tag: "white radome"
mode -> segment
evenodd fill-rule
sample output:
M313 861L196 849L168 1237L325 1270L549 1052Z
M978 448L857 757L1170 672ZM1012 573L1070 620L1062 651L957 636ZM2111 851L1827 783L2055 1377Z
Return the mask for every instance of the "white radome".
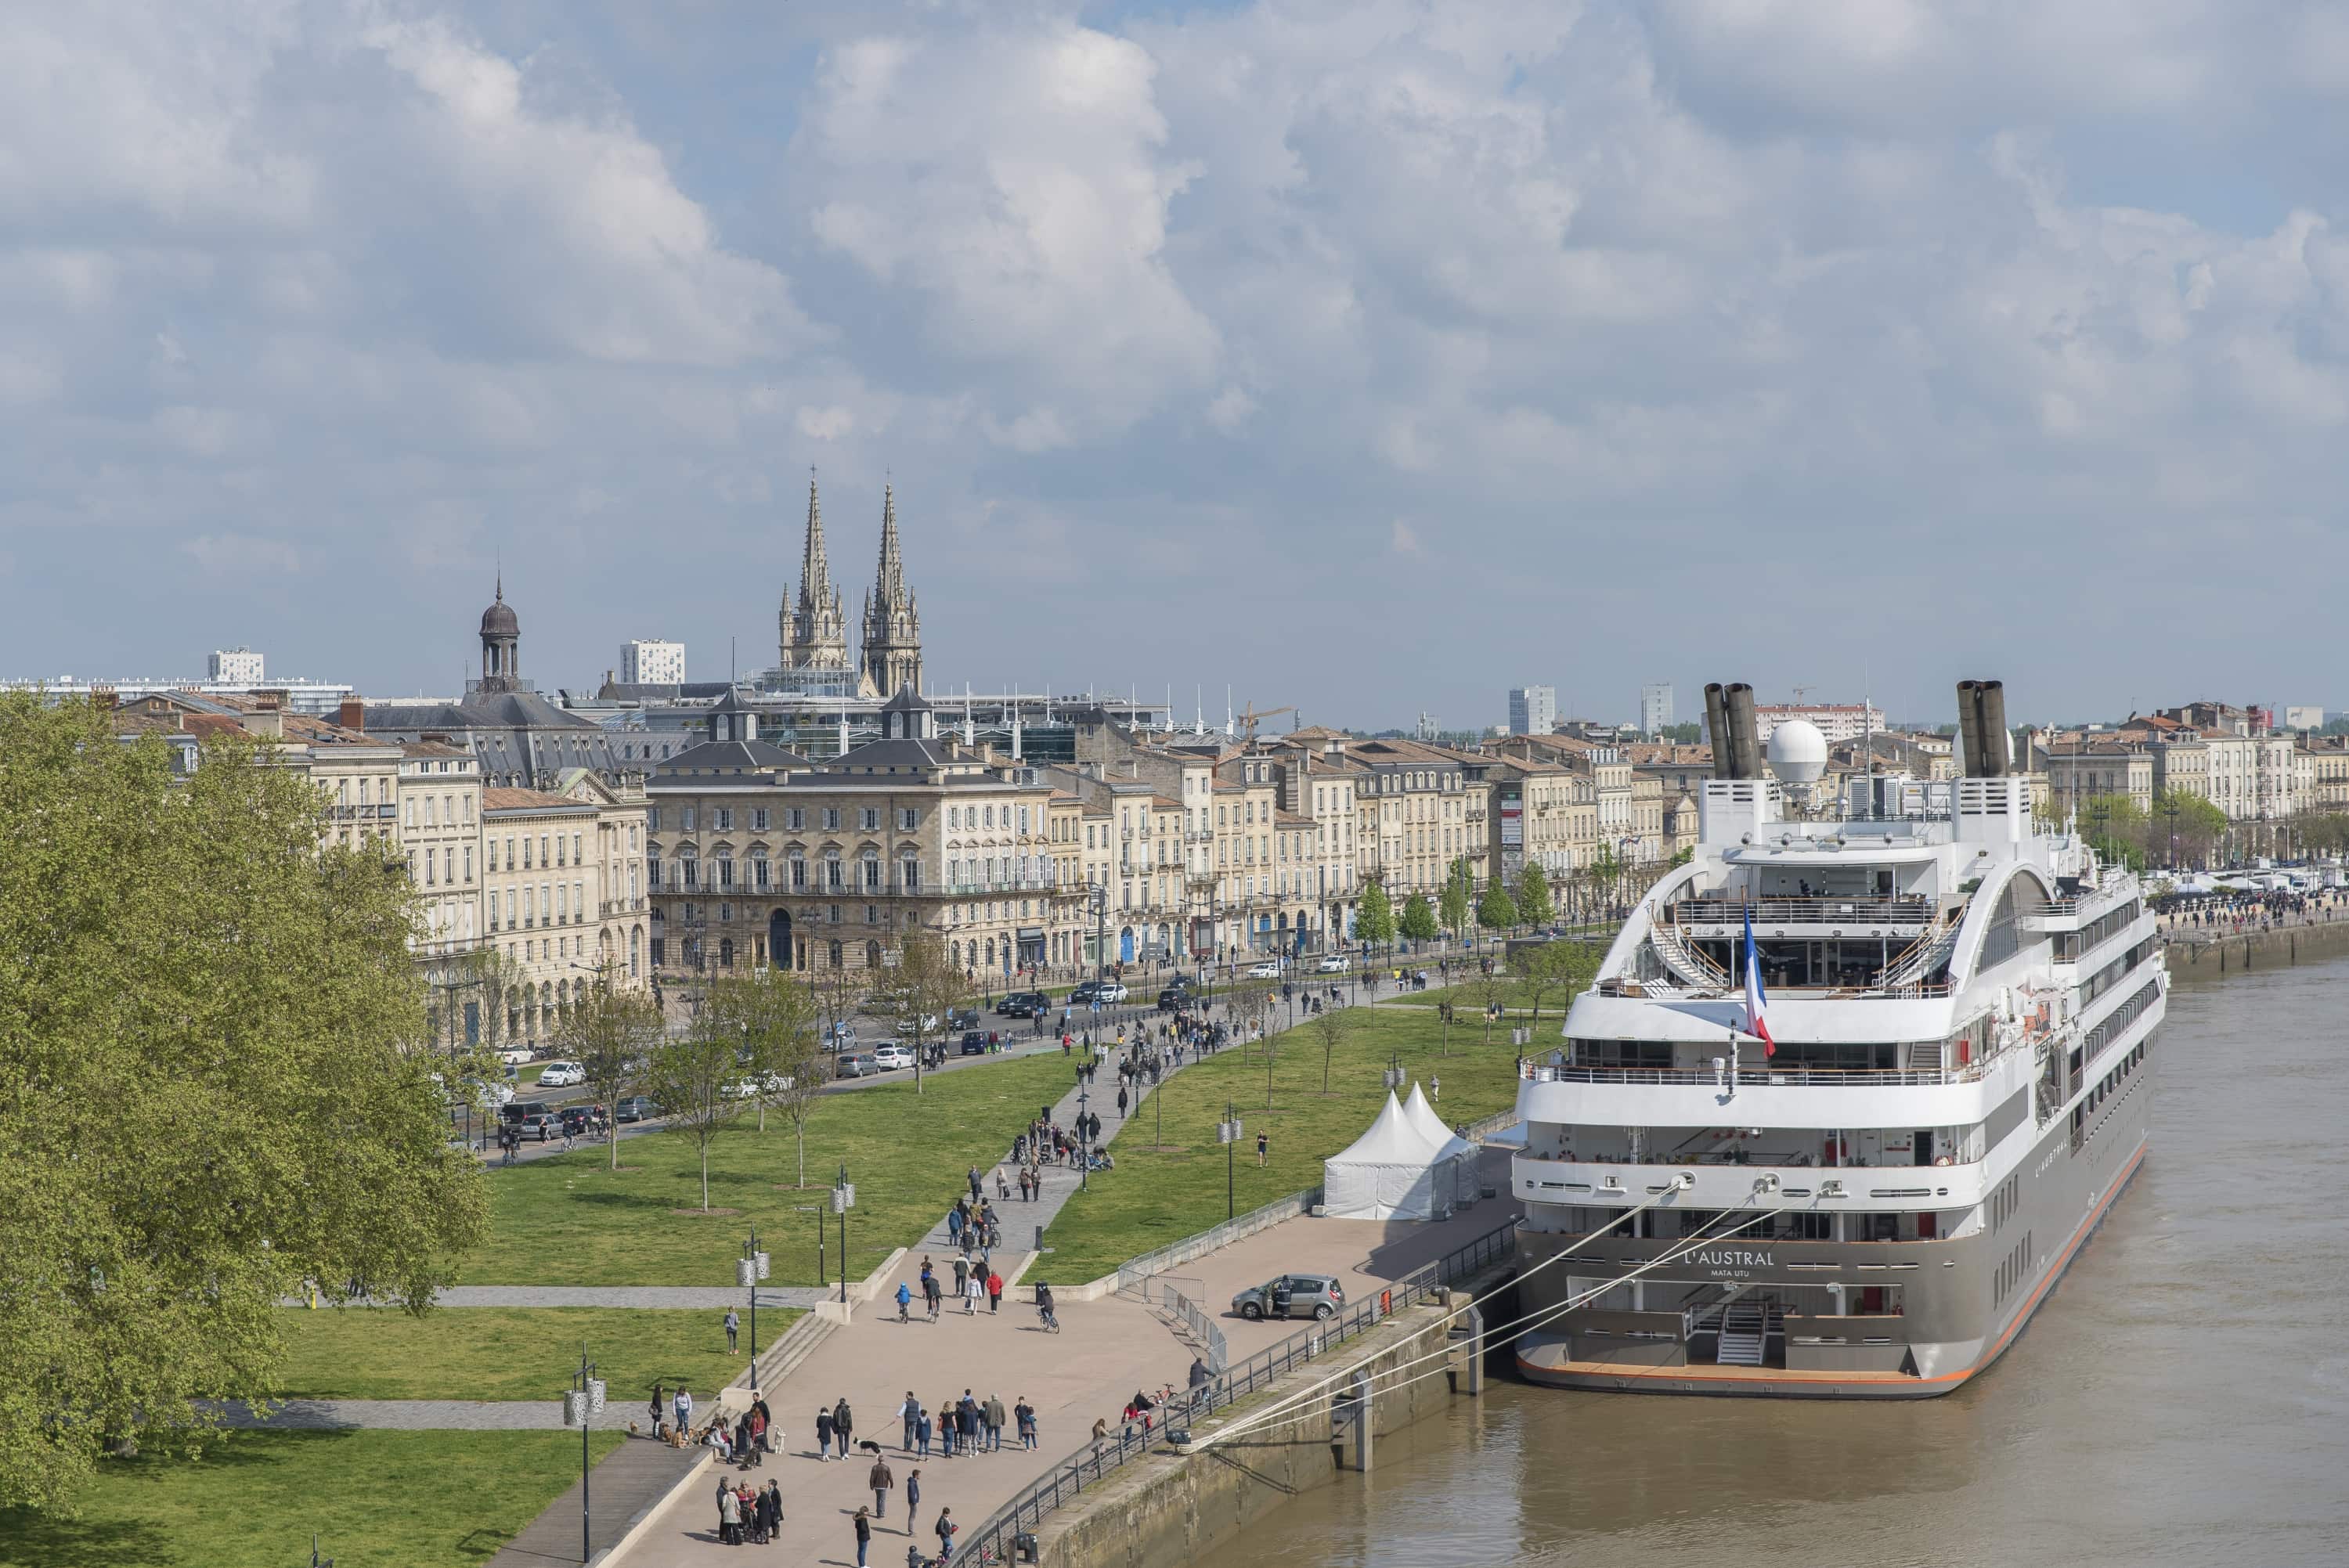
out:
M1806 719L1789 719L1773 727L1766 746L1767 760L1773 773L1783 785L1816 782L1824 773L1827 758L1827 744L1820 728Z

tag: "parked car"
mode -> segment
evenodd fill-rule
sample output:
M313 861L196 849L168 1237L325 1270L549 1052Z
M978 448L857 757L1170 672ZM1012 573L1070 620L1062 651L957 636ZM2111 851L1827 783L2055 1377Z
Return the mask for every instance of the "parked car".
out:
M1103 1006L1125 1001L1129 995L1128 988L1122 983L1113 980L1086 981L1072 991L1070 1001L1076 1006L1084 1006L1099 1000Z
M762 1084L758 1078L748 1077L730 1082L721 1087L720 1093L723 1098L730 1099L751 1099L762 1093L779 1095L790 1091L794 1080L790 1076L771 1073L767 1074Z
M844 1052L837 1058L836 1074L839 1078L857 1078L877 1075L880 1070L870 1053Z
M1171 985L1159 992L1156 1001L1157 1011L1165 1012L1174 1012L1189 1005L1194 995L1186 986Z
M987 1048L987 1038L984 1033L976 1029L966 1031L961 1037L958 1053L963 1056L985 1055Z
M1284 1317L1309 1315L1317 1319L1328 1319L1344 1307L1344 1292L1338 1278L1324 1274L1286 1274L1236 1295L1232 1300L1232 1309L1246 1319L1257 1320L1269 1316Z
M1049 1012L1051 1006L1050 999L1041 992L1024 992L1007 995L996 1009L999 1015L1019 1018L1030 1018Z
M662 1108L648 1097L639 1095L625 1098L618 1102L615 1110L615 1120L619 1123L634 1123L656 1119L663 1114Z
M856 1035L854 1026L843 1018L833 1023L827 1040L828 1048L836 1051L847 1050L856 1044Z
M966 1006L949 1009L945 1019L947 1031L974 1028L978 1026L979 1020L978 1008Z
M572 1105L563 1108L560 1116L560 1131L565 1135L574 1137L582 1135L590 1130L595 1113L599 1108L589 1105Z
M548 1063L541 1071L537 1081L540 1088L548 1088L573 1087L585 1083L586 1075L584 1068L579 1063L561 1060Z
M1253 965L1248 971L1248 975L1252 978L1278 978L1281 973L1281 966L1278 961L1265 961Z
M1346 972L1350 966L1349 962L1343 954L1325 954L1316 965L1317 971L1323 974L1338 974Z
M559 1121L555 1109L543 1100L515 1100L500 1109L501 1124L512 1127L523 1137L534 1137L541 1142L547 1141L554 1130L559 1129Z
M501 1064L510 1067L518 1067L528 1064L534 1058L535 1053L532 1048L524 1047L511 1047L500 1050L497 1054Z
M914 1054L910 1048L895 1041L878 1042L870 1053L877 1069L884 1070L909 1069L915 1065Z

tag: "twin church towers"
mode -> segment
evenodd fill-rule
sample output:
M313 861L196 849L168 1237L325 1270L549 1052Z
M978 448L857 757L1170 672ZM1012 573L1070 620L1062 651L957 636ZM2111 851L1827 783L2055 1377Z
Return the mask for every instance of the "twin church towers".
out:
M885 485L877 578L864 599L860 658L851 661L839 590L831 583L817 487L812 474L802 570L796 600L785 599L779 610L779 663L774 684L801 693L886 698L907 687L922 690L922 664L917 603L906 586L895 511L893 488Z

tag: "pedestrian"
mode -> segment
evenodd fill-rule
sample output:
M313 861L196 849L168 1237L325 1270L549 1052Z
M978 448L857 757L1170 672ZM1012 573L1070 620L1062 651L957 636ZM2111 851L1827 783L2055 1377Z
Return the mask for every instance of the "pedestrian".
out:
M911 1452L915 1445L916 1425L921 1408L912 1390L908 1390L900 1409L904 1440L901 1446L904 1451Z
M828 1462L831 1456L830 1451L833 1430L833 1417L829 1409L819 1408L815 1418L815 1428L818 1444L817 1457L820 1462Z
M723 1321L730 1355L736 1354L738 1346L739 1315L736 1310L730 1307L726 1312Z
M1124 1087L1121 1087L1117 1094L1116 1102L1117 1109L1122 1119L1125 1117L1128 1108L1128 1092Z
M916 1518L921 1498L920 1470L916 1469L910 1471L905 1483L908 1533L913 1533L913 1521Z
M872 1532L872 1525L868 1510L860 1506L854 1517L854 1523L856 1545L856 1568L866 1568L868 1552Z
M979 1271L974 1270L967 1280L965 1298L966 1304L966 1315L976 1315L978 1304L983 1293L983 1283Z
M979 1408L967 1387L957 1407L957 1415L958 1445L967 1452L976 1452L979 1444L981 1421Z
M674 1429L681 1436L690 1433L690 1421L693 1406L693 1400L688 1389L681 1384L674 1395L673 1408Z
M954 1293L958 1298L963 1295L969 1270L969 1264L967 1256L957 1256L954 1263L954 1272L955 1277Z
M720 1540L722 1544L740 1544L740 1515L739 1499L732 1485L721 1479L717 1494Z
M950 1210L947 1219L947 1226L948 1233L950 1245L958 1241L964 1226L962 1209L958 1206Z
M1032 1451L1038 1445L1036 1412L1022 1395L1019 1397L1014 1410L1017 1431L1023 1449Z
M1257 1142L1257 1149L1260 1168L1266 1166L1268 1161L1268 1134L1260 1131Z
M885 1518L885 1501L887 1492L895 1488L895 1482L894 1475L884 1458L877 1456L868 1476L868 1486L874 1495L874 1517L877 1520Z
M933 1423L929 1413L926 1408L919 1413L916 1422L916 1456L926 1459L929 1457L933 1432Z
M848 1403L843 1396L836 1403L833 1412L834 1435L840 1458L844 1460L848 1458L853 1432L853 1416Z
M1006 1418L1005 1408L998 1396L991 1393L984 1408L988 1451L999 1451L1001 1448L1001 1435Z
M1004 1288L1004 1282L999 1273L990 1269L986 1283L990 1315L998 1314Z
M745 1418L749 1440L747 1446L750 1466L762 1466L767 1445L768 1419L762 1403L754 1406Z
M1432 1075L1430 1081L1430 1092L1429 1097L1431 1103L1440 1100L1441 1083L1439 1075Z
M911 1297L911 1289L905 1282L901 1281L895 1293L895 1296L899 1308L901 1325L909 1321L909 1307Z
M663 1436L664 1425L667 1415L664 1383L657 1381L652 1390L649 1409L653 1435L657 1439Z
M1105 1418L1097 1418L1092 1429L1092 1439L1095 1454L1098 1457L1101 1446L1106 1439L1107 1424Z
M959 1528L951 1519L951 1508L942 1508L934 1527L940 1544L939 1563L944 1564L951 1556L953 1537Z
M968 1171L967 1179L970 1192L972 1203L976 1203L982 1198L982 1186L981 1174L974 1164Z
M771 1480L761 1498L761 1505L770 1542L780 1540L780 1526L783 1522L783 1509L779 1480Z

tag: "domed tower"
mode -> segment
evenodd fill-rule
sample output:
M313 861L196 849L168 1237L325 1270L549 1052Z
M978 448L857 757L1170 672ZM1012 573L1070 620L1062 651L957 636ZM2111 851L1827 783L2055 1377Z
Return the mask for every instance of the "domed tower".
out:
M480 624L481 649L481 675L478 690L485 694L515 692L522 689L518 660L519 627L516 613L503 602L501 571L492 604L483 612Z
M862 637L862 673L864 687L874 696L893 696L904 690L921 691L922 671L917 600L906 587L894 508L894 487L885 486L885 509L876 581L865 602Z

